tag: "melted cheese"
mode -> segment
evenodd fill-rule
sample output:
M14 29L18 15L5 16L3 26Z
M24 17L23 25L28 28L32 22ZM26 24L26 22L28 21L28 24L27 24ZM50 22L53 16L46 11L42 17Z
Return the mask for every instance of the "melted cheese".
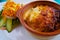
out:
M24 20L26 20L29 16L29 21L34 21L35 17L36 19L37 17L40 13L41 12L38 7L30 9L24 14Z

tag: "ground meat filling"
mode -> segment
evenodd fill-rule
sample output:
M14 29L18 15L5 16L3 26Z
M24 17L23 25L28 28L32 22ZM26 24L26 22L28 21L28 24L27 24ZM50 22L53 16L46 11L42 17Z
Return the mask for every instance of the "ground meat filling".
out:
M55 11L56 9L53 8L53 7L49 7L49 6L37 6L38 7L32 8L32 9L36 9L37 12L37 14L35 15L35 14L34 14L36 17L34 17L32 18L30 17L34 13L31 11L31 13L29 14L29 16L27 16L27 18L23 20L27 23L27 25L29 25L31 28L33 28L34 30L40 31L40 32L53 32L53 31L60 29L59 25L60 26L60 13L59 12ZM38 8L39 11L38 12L36 8ZM36 15L38 15L37 17ZM32 19L30 20L30 18ZM40 11L40 12L39 11ZM39 15L38 15L39 14Z

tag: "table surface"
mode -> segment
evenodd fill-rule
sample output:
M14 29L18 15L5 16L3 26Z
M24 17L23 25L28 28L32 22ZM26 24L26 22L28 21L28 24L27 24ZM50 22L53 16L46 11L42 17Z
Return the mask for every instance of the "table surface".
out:
M22 25L19 25L18 27L14 29L11 33L9 33L5 30L0 30L0 40L42 40L40 39L34 38L34 37L30 35ZM30 2L34 0L13 0L17 3L24 3L25 4ZM50 40L60 40L60 34L58 35L54 38L52 39L47 39ZM0 3L0 10L1 10L3 5L4 5L5 2L1 2L3 3Z

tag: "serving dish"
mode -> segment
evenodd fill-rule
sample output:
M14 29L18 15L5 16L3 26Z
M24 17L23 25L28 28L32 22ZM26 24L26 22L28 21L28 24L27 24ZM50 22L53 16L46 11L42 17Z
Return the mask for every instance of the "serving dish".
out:
M21 22L24 27L32 33L35 34L45 36L51 36L55 35L60 34L60 29L53 32L43 33L45 32L38 32L35 30L34 30L31 28L24 22L23 15L26 11L34 6L39 5L46 5L51 6L59 10L60 10L59 6L60 8L60 5L57 4L53 2L49 1L35 1L33 2L32 2L26 5L22 8L17 11L17 16Z

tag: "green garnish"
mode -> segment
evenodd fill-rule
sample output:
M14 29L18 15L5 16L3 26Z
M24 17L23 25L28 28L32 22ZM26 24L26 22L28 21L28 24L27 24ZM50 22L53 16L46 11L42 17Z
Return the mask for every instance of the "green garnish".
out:
M12 19L9 19L8 17L6 27L8 32L11 32L12 30Z
M6 22L6 18L4 16L0 21L0 28L3 27Z

